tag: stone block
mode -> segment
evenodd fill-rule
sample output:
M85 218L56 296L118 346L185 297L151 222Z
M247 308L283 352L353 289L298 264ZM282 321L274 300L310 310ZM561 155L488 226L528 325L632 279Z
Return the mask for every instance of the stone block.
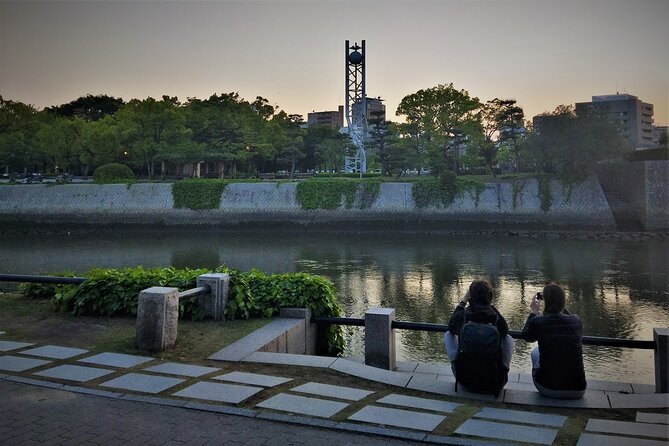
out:
M281 377L251 373L241 372L231 372L226 374L214 377L215 380L226 381L256 386L269 387L273 387L291 381L292 379Z
M474 418L482 418L491 420L502 421L553 427L559 428L563 426L567 419L567 416L540 413L523 411L484 407L474 415Z
M316 351L317 329L317 324L311 323L311 319L312 315L311 310L304 308L289 308L280 308L279 316L282 318L300 319L304 321L304 325L300 325L288 333L286 353L295 354L302 354L313 355Z
M175 363L164 363L144 369L146 371L172 375L192 377L198 377L221 370L218 368Z
M656 393L669 393L669 328L653 328L653 337L655 344L655 353L654 357L655 369L655 375Z
M255 352L244 358L243 360L247 362L264 363L286 365L292 365L306 367L329 368L338 358L307 355L298 355L263 352Z
M405 387L411 378L411 375L389 371L356 363L339 358L332 363L329 368L337 371L355 376L373 381L396 386Z
M123 368L130 368L153 360L155 358L149 357L115 353L105 352L93 356L80 359L78 362Z
M608 396L612 408L669 408L669 394L665 393L661 394L655 393L653 394L632 394L628 395L622 394L612 394Z
M427 413L390 408L373 406L367 406L352 415L348 418L350 420L382 425L387 426L387 425L412 429L430 432L436 428L446 417L442 415L431 414Z
M576 446L603 446L601 445L610 446L666 446L666 442L662 441L636 438L596 434L583 432L579 438Z
M279 394L258 404L257 407L271 409L286 412L295 413L323 418L327 418L331 417L348 406L347 403L338 402L320 399L284 394Z
M365 312L365 364L369 366L375 367L387 370L394 370L396 367L396 350L395 333L391 326L392 322L395 318L395 310L388 308L371 308Z
M611 434L618 434L630 436L652 437L669 439L669 428L665 425L632 422L597 419L589 419L587 424L585 430L591 432L597 432Z
M647 413L641 412L637 412L636 419L637 422L648 423L662 424L669 425L669 414Z
M595 408L610 408L609 397L602 391L586 391L582 398L574 400L547 398L541 395L536 391L530 392L526 391L509 389L505 391L503 402L508 403L552 407Z
M138 304L136 327L136 343L138 348L150 351L161 351L175 347L177 338L179 305L178 289L166 287L151 287L140 292Z
M198 296L198 306L203 312L206 317L210 317L217 321L225 320L224 312L228 301L230 277L228 273L212 273L200 275L196 278L196 287L209 287L210 292Z
M342 399L352 401L358 401L372 394L374 392L355 388L316 383L310 382L303 385L290 389L293 392L306 393L326 397Z
M44 346L22 351L21 354L33 356L44 357L54 359L68 359L88 352L88 350L48 345Z
M15 350L26 347L34 345L35 344L22 342L8 341L0 341L0 352L5 352Z
M28 358L7 355L5 356L0 356L0 370L4 371L15 372L20 372L39 367L47 364L51 362L50 361Z
M299 325L302 321L295 319L286 319L280 318L274 320L257 330L241 339L222 349L208 358L214 360L235 361L239 361L258 351L268 351L269 347L278 348L278 342L274 343L277 338L284 336L287 331L296 325Z
M84 382L99 378L114 372L113 370L72 365L62 365L34 373L39 376L65 380L79 382Z
M128 373L119 377L100 384L100 386L155 394L164 391L185 381L183 379L157 376L135 373Z
M432 411L446 413L452 413L460 404L445 401L430 399L409 396L396 394L392 394L378 400L377 403L387 404L392 405Z
M559 430L543 428L477 420L466 420L455 432L456 434L474 436L498 440L504 440L528 443L552 445Z
M260 387L244 386L220 383L203 382L199 382L175 393L174 396L229 403L238 404L264 389Z

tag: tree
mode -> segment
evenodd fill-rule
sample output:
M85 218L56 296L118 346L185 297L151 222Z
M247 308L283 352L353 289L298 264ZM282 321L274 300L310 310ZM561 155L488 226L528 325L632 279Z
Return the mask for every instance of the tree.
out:
M392 146L396 143L398 138L396 133L391 132L390 122L383 119L384 111L373 111L369 120L370 138L367 142L372 150L376 150L380 162L382 175L390 174L390 167L392 150Z
M605 112L593 110L577 116L571 106L560 105L553 112L543 114L535 118L535 126L527 141L529 153L545 173L553 173L568 182L579 181L594 172L598 163L604 161L621 160L632 152L632 145L624 136L619 122Z
M155 173L155 165L159 158L170 152L171 148L188 142L191 137L191 131L185 127L185 116L179 108L179 103L176 97L163 96L162 100L158 101L150 97L144 100L133 99L116 112L121 128L122 141L126 143L130 150L131 156L140 161L146 167L148 176L153 178Z
M40 159L35 143L35 137L40 125L39 114L34 107L18 102L4 99L0 95L0 166L4 166L7 173L29 168L28 167L37 164Z
M298 161L305 158L304 145L304 131L301 127L304 121L302 115L296 114L287 115L282 111L273 118L273 123L279 127L274 131L274 135L281 135L280 139L275 139L275 142L278 154L278 161L288 162L290 168L290 177L293 178Z
M452 170L457 173L459 152L463 147L468 135L475 131L477 124L476 113L481 105L478 98L470 96L466 90L456 90L452 83L447 85L440 85L405 96L399 104L396 114L402 116L406 116L406 120L411 129L410 137L414 138L420 141L421 150L425 150L428 157L428 162L432 170L436 175L440 175L452 166Z
M116 98L106 95L97 95L95 96L88 94L68 103L57 106L45 108L45 111L53 113L61 117L70 118L78 117L90 121L97 121L107 116L114 115L125 102L120 98Z
M114 119L109 115L104 118L96 121L89 122L85 122L83 126L80 145L81 149L79 160L84 166L83 174L88 175L90 170L102 165L119 161L121 151L120 138Z
M80 164L79 158L82 150L82 135L85 124L84 120L80 118L69 119L52 116L50 121L43 123L37 133L37 140L39 145L42 149L51 159L55 165L57 171L69 172Z

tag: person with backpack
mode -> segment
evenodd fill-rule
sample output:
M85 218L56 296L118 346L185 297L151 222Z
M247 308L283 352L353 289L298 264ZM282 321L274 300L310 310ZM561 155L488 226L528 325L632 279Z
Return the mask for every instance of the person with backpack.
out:
M522 338L529 342L538 341L538 345L531 352L533 382L540 394L549 398L576 399L583 397L587 385L585 375L582 353L582 338L583 332L581 320L577 315L569 313L565 306L566 299L564 289L554 281L544 287L542 293L537 293L531 303L531 312L528 317L522 332ZM540 310L542 299L544 303L543 315Z
M456 380L455 391L460 383L470 391L481 393L490 393L497 396L508 380L508 374L514 345L513 340L509 335L507 322L495 307L491 305L494 294L492 287L487 281L478 280L471 283L468 291L457 306L449 320L448 329L444 336L444 343Z

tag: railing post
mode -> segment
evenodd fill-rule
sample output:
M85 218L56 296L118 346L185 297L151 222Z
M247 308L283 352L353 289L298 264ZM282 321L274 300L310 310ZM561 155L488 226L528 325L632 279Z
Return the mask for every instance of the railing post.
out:
M211 273L198 276L196 282L196 287L204 287L208 286L210 290L209 295L205 294L198 297L198 306L204 313L204 317L211 317L217 321L225 320L224 313L227 303L230 278L229 274L225 273Z
M390 308L369 308L365 314L365 364L371 366L393 371L396 367L395 333L391 322L395 320L395 310Z
M140 292L138 300L138 307L136 325L136 343L138 348L151 351L161 351L174 347L177 339L179 304L178 289L167 287L151 287Z
M653 328L653 336L655 344L654 356L655 368L655 375L656 393L669 393L669 328Z

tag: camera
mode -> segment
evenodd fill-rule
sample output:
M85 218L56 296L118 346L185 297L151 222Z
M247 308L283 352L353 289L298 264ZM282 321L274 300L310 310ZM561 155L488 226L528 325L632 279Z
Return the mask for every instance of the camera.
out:
M538 292L536 295L536 299L539 300L543 300L543 296L541 292Z

